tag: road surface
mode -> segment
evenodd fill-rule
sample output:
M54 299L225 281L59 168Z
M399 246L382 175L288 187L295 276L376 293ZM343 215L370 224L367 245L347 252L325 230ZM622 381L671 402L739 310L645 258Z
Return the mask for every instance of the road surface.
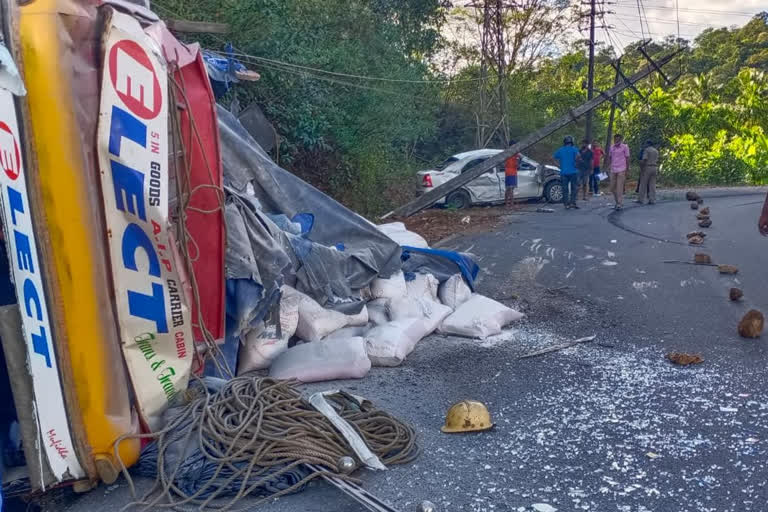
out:
M685 243L685 233L698 228L687 202L671 202L613 212L604 198L594 199L579 211L512 214L497 231L454 239L447 246L479 255L483 271L478 290L526 312L528 318L500 336L482 341L434 336L423 341L400 369L374 369L364 381L310 386L311 390L343 387L370 399L416 426L424 452L418 463L381 473L363 473L364 486L402 511L412 511L422 499L433 500L441 511L517 511L544 510L641 512L645 511L696 512L764 511L768 502L768 387L765 383L768 358L768 334L760 340L742 340L735 331L739 319L749 308L768 309L768 240L759 236L756 225L762 197L752 195L708 200L713 222L704 246L694 249ZM487 402L497 425L493 431L470 435L446 435L438 432L449 404L469 397ZM313 511L351 512L363 509L320 482L302 493L259 508L266 512ZM79 498L68 497L48 510L69 511L114 510L131 500L125 484L100 488ZM715 262L739 266L737 276L720 276L714 268L668 263L664 260L689 261L697 250L710 253ZM537 358L518 359L531 351L596 334L595 342ZM669 350L699 353L706 362L695 367L677 368L663 358ZM746 292L742 303L730 303L727 292L734 285Z

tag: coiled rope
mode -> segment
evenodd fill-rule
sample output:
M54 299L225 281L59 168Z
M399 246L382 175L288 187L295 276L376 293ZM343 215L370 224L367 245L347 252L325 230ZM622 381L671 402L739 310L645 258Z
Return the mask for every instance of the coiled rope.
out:
M163 431L138 437L157 439L156 478L153 487L140 499L122 509L156 510L162 508L180 510L181 506L197 505L200 510L229 510L239 501L249 495L260 496L260 501L249 503L248 510L259 504L299 490L311 480L326 474L348 481L357 481L336 471L341 456L354 456L352 448L326 417L314 409L300 394L291 381L283 381L248 375L231 379L217 392L212 394L203 386L195 386L194 392L204 391L180 409ZM346 393L340 392L325 398L365 441L368 446L386 465L405 464L414 460L419 454L414 429L364 400L362 404ZM195 492L186 492L177 480L190 451L201 454L205 464L215 468L211 477L197 486ZM265 493L264 488L289 473L296 474L297 470L307 475L295 483L277 492ZM167 463L178 450L168 450L174 444L185 447L176 462ZM124 465L122 469L136 500L135 487ZM326 468L323 472L309 470L304 464L310 464ZM115 455L119 444L122 438L115 444Z

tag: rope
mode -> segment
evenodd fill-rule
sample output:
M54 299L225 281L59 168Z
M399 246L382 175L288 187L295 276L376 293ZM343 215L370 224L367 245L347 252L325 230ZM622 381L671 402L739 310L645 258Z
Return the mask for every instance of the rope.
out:
M312 480L325 475L353 482L358 482L347 475L339 474L336 469L338 460L353 453L345 438L337 432L329 420L308 403L290 381L281 381L249 375L229 380L216 394L211 394L204 385L193 389L203 388L205 394L192 399L187 405L178 408L179 412L162 431L138 436L123 436L114 447L116 456L120 442L127 438L155 438L157 446L156 479L151 489L139 500L131 477L121 460L121 468L136 501L125 506L120 512L136 508L143 511L165 508L177 510L184 505L197 505L200 510L228 511L239 501L252 494L264 496L261 487L298 468L304 469L309 474L292 485L248 505L247 511L260 504L299 490ZM365 441L368 446L386 465L405 464L415 460L419 453L414 430L366 401L361 403L346 393L340 392L325 398ZM170 446L189 447L191 442L195 452L203 455L205 463L217 469L194 493L185 492L178 483L185 457L181 455L173 468L165 467ZM306 463L321 466L327 469L321 472L307 470ZM238 489L232 497L232 485ZM182 449L182 453L190 453L189 449Z

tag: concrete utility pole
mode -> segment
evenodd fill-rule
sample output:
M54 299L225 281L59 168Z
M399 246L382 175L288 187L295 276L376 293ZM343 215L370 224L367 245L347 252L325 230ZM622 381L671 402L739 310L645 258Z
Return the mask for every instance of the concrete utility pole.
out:
M595 39L596 17L597 12L596 5L597 0L589 0L590 6L590 11L589 15L590 25L589 52L588 74L587 95L587 101L592 100L594 96L594 82L595 60ZM585 138L591 142L593 139L593 111L589 111L586 115L586 119Z

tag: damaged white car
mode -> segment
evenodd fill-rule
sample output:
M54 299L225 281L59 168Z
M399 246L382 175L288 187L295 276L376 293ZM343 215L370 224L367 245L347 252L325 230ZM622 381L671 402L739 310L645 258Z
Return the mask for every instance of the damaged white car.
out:
M559 167L541 164L523 155L518 166L518 185L515 192L515 200L544 199L550 202L561 202L563 197ZM503 203L505 196L505 167L501 165L490 170L459 189L452 192L436 203L455 208L466 208L474 205L485 204ZM497 149L482 149L453 155L436 169L421 171L418 174L421 184L419 195L450 180L502 151Z

